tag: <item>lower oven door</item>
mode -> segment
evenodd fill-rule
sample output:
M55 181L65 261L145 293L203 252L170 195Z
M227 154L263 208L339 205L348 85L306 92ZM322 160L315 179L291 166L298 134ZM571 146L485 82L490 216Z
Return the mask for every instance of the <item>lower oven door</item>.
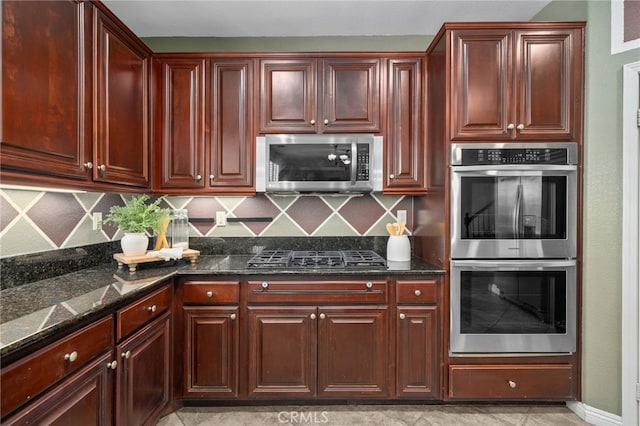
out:
M576 351L576 260L513 260L497 261L453 260L451 264L451 303L450 351L452 355L474 353L571 353Z

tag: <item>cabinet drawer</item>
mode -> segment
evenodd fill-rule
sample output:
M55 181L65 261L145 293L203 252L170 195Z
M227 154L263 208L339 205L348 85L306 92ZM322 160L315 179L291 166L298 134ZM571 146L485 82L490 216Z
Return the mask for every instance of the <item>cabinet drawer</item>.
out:
M387 303L387 294L386 281L377 280L367 281L356 281L248 281L248 302L253 303L257 302L261 303L280 302L313 303Z
M396 286L396 299L397 303L404 303L408 304L425 303L435 304L437 301L437 280L429 280L427 281L397 281Z
M457 365L449 367L449 398L454 399L472 399L476 400L507 399L565 400L573 399L572 384L572 365L559 365Z
M237 281L225 282L196 282L190 281L183 284L183 302L187 304L191 303L196 304L207 304L230 303L238 304L239 300L239 284Z
M77 370L100 353L110 349L113 344L113 319L111 315L95 323L65 337L54 343L45 347L31 355L2 369L0 381L1 389L1 412L3 417L18 406L32 399L39 393L69 374Z
M165 287L122 309L117 312L117 340L120 340L141 327L150 321L159 316L170 307L171 301L171 287Z

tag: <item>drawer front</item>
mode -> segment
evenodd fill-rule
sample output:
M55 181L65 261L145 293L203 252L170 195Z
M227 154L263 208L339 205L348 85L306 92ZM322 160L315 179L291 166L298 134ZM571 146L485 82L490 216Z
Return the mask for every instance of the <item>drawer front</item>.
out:
M406 304L433 304L437 303L437 280L429 280L427 281L397 281L396 286L396 295L397 303Z
M512 365L506 366L496 365L492 366L486 365L457 365L449 367L449 398L454 399L470 399L477 400L510 399L561 400L573 400L572 371L571 365Z
M292 302L297 303L377 303L382 304L387 303L387 282L382 280L326 281L248 281L248 303Z
M167 286L122 309L117 312L117 340L120 340L152 320L159 316L170 307L171 301L171 287Z
M225 282L202 282L190 281L183 284L183 302L186 304L237 304L239 301L239 284L237 281Z
M63 378L74 372L101 353L111 349L113 345L113 319L111 315L102 319L47 346L29 356L2 369L0 381L1 391L1 411L3 417L15 408L32 399L42 391Z

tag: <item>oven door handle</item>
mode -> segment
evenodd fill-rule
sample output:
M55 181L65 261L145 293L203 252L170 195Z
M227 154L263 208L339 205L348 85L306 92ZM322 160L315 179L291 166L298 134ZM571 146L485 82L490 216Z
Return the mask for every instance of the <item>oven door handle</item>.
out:
M521 223L520 217L522 198L522 183L518 182L516 193L516 198L513 215L513 235L516 241L520 239L520 227Z
M456 173L475 172L483 172L490 175L496 175L504 173L541 172L555 171L566 172L577 172L577 166L573 165L497 165L495 166L450 166L452 171Z
M461 268L486 271L487 270L525 270L532 269L559 268L576 267L576 260L528 260L506 261L501 261L485 260L481 261L475 260L451 260L451 266Z

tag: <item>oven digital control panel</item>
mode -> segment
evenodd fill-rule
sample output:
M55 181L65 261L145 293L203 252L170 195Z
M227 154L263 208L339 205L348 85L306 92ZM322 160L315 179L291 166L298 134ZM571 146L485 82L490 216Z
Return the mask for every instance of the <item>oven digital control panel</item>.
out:
M576 164L571 161L568 148L562 147L507 147L503 146L497 147L484 147L467 147L459 148L455 153L451 164L467 166L484 165L563 165Z

